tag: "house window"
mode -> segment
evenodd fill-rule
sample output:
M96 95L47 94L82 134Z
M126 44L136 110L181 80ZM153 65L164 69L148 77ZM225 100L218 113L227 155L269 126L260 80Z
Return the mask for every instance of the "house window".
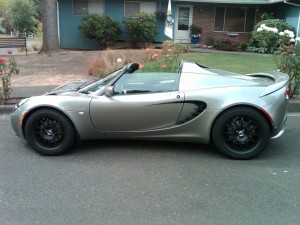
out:
M126 17L133 16L138 13L144 12L149 13L153 13L155 12L157 7L156 6L156 2L143 2L131 1L127 1L125 2L124 3L124 16Z
M104 0L73 0L73 15L86 15L94 13L101 14L105 13L104 12Z
M216 7L215 14L215 25L214 30L216 31L233 32L251 32L253 29L255 22L255 12L256 12L255 8L239 7Z

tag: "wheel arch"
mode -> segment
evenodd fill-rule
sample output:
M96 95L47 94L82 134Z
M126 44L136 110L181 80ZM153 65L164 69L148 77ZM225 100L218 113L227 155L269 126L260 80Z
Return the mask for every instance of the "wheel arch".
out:
M38 107L34 108L28 112L26 114L24 118L23 117L22 126L22 131L25 138L26 138L25 127L26 124L30 116L34 113L39 110L46 109L48 109L56 111L64 115L70 122L72 124L75 131L77 140L80 140L80 137L74 122L73 121L65 112L57 108L52 107L48 106L40 106L42 107Z
M241 105L237 105L231 106L219 112L219 113L214 119L211 126L210 133L210 143L212 143L212 135L213 129L215 125L216 122L221 115L230 110L237 108L247 108L256 110L259 114L260 113L267 122L269 126L270 132L273 130L272 122L273 123L271 116L264 110L260 108L256 107L252 105L243 104Z

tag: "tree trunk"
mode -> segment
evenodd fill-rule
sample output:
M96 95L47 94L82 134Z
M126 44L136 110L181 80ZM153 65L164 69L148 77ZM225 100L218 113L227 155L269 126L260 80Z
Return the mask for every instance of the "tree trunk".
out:
M50 52L55 51L59 49L58 31L57 18L57 1L55 0L42 0L42 13L43 33L43 46L41 50L41 52Z

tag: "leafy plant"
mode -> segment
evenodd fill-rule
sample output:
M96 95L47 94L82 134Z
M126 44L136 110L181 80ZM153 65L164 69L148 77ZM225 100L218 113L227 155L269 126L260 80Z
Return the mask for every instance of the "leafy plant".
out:
M142 12L144 13L139 13L134 16L130 17L124 18L123 22L125 26L126 32L127 32L129 36L129 40L133 42L150 42L154 41L155 37L158 33L156 29L155 20L155 15L146 13Z
M166 10L161 9L157 9L159 10L156 10L155 14L156 16L159 20L164 21L165 20L167 15L166 14Z
M202 27L199 26L195 24L192 24L190 27L190 36L195 37L197 37L201 35L202 31Z
M273 57L275 62L277 66L280 71L288 74L289 75L289 79L291 86L289 97L292 98L296 95L299 94L300 86L300 57L293 54L289 54L285 55L281 54L282 55L274 55Z
M6 103L11 93L11 76L14 74L18 74L19 72L19 68L14 58L12 57L11 57L7 60L4 58L0 58L0 75L1 79L0 94L0 103L4 102L5 103Z
M97 40L101 47L107 47L108 42L116 40L117 36L121 34L121 30L120 25L117 21L111 18L110 16L97 14L89 14L91 15L84 16L81 21L80 31L82 36L88 38Z

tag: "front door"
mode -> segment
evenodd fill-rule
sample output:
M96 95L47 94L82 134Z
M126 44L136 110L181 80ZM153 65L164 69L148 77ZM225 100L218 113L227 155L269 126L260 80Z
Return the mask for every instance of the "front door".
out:
M175 42L186 43L191 43L190 32L189 26L190 27L192 23L193 13L193 6L191 5L178 5L176 6L175 23Z
M115 82L114 87L114 91L112 96L100 96L93 99L90 105L90 112L91 120L96 128L102 131L110 132L139 131L145 131L161 129L175 125L180 115L183 106L184 98L184 94L178 91L179 74L175 73L135 73L131 74L125 74Z

